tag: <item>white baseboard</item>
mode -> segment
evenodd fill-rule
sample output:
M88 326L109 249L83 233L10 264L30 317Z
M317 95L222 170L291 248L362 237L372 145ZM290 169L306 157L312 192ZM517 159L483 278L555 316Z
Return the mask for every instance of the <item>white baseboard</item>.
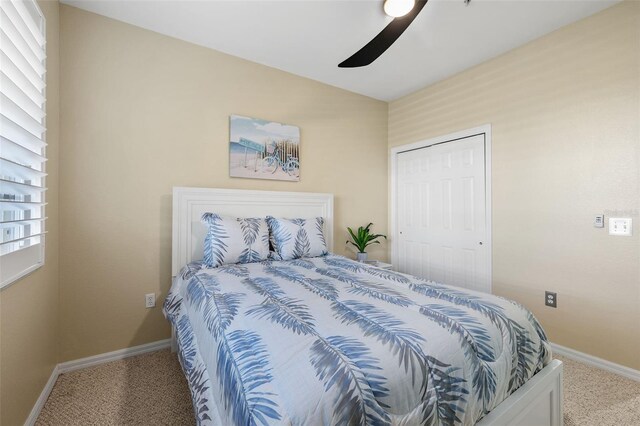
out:
M25 423L26 426L30 426L34 425L52 390L54 386L59 375L59 369L57 364L53 370L49 378L36 402L33 407Z
M171 347L171 338L119 350L58 364L54 368L50 377L25 422L25 426L30 426L34 425L52 390L59 375L65 373L102 364L167 348Z
M640 381L640 371L593 356L576 350L553 343L551 343L553 353L566 357L570 359L584 363L622 376L636 381Z
M72 371L85 368L134 356L156 351L170 347L171 343L170 338L158 341L132 347L122 349L110 352L75 360L58 364L58 369L60 374L66 373Z

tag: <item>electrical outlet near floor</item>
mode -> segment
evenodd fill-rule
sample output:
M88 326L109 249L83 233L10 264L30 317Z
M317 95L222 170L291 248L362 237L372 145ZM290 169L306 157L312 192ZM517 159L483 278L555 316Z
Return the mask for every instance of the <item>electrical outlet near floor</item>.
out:
M557 293L548 291L545 291L545 305L550 307L557 308Z
M156 303L156 300L155 293L145 294L145 307L147 308L151 308L155 307Z

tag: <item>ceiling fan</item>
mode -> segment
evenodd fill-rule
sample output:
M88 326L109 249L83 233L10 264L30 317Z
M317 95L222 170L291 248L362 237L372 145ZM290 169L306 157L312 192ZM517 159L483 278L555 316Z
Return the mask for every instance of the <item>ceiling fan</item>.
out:
M384 0L384 10L386 14L394 18L385 28L368 43L349 58L339 64L338 67L343 68L353 68L366 66L372 63L388 49L402 34L409 26L424 7L428 0ZM468 4L471 0L464 0L464 4Z

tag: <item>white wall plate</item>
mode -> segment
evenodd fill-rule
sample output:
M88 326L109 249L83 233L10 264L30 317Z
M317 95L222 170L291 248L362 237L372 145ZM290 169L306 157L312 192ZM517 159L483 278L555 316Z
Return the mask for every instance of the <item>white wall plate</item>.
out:
M632 236L632 218L609 218L609 234L619 236Z

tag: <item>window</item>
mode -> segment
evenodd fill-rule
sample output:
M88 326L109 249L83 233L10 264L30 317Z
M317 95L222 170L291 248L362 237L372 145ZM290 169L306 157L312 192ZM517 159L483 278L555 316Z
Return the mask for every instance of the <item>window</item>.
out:
M45 22L42 13L34 0L2 0L0 4L0 200L0 289L44 264L45 210L45 148L45 121Z

